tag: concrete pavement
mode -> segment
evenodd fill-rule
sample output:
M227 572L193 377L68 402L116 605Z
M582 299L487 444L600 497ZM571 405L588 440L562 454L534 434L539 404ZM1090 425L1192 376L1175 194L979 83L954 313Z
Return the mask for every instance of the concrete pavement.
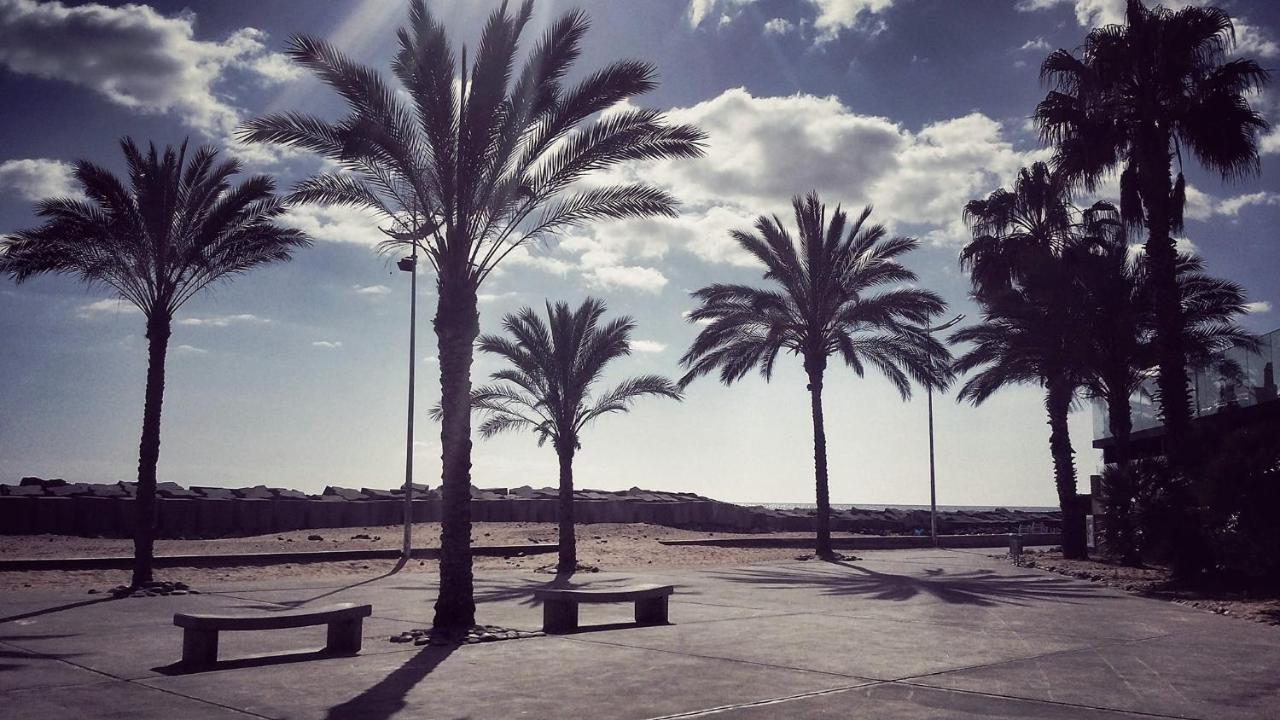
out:
M670 626L632 628L628 605L582 606L582 633L446 648L391 644L388 635L429 624L435 588L422 576L391 576L361 583L336 579L206 587L201 595L112 600L67 593L0 592L0 717L327 718L796 718L855 717L894 718L1280 718L1280 629L1219 616L989 559L980 551L906 550L863 553L865 559L840 563L793 562L737 568L589 574L573 583L597 586L650 582L675 583ZM339 601L372 603L360 656L320 658L306 651L324 644L324 627L259 633L224 633L218 669L195 674L174 673L182 632L170 623L173 612L293 607ZM477 577L478 622L537 630L542 614L529 595L551 577L507 571Z

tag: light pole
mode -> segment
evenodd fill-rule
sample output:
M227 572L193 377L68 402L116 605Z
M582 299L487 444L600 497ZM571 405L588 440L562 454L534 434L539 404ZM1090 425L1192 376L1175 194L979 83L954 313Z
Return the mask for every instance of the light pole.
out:
M933 546L938 547L936 519L937 510L936 493L935 453L932 390L932 382L926 384L928 415L929 461L931 506L930 519L930 534ZM964 319L965 314L960 314L940 325L925 328L926 332L931 334L937 331L948 329Z
M409 352L408 403L404 495L404 519L402 555L393 572L397 571L407 565L411 554L413 479L414 398L415 383L416 299L416 283L417 245L415 242L412 255L401 259L396 263L399 270L411 273L411 292Z

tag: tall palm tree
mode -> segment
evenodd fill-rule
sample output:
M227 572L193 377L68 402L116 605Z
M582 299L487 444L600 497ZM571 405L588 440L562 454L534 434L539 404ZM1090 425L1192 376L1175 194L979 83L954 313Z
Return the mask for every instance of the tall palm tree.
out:
M644 396L658 396L681 400L680 390L668 379L655 375L634 376L599 394L591 391L611 361L630 354L630 335L636 324L626 316L601 324L606 307L602 300L589 298L574 311L565 303L547 304L546 322L529 307L504 317L503 325L510 337L486 335L479 338L479 350L502 357L510 365L490 375L495 382L472 391L472 406L487 417L478 428L484 438L506 431L527 430L536 433L539 445L550 441L559 458L559 573L573 574L577 567L576 540L574 531L573 462L585 426L606 414L629 411L634 400Z
M960 388L956 399L979 405L1004 386L1033 383L1046 389L1045 403L1050 429L1049 445L1053 463L1055 484L1063 517L1063 551L1067 558L1087 557L1082 509L1076 499L1076 473L1067 421L1070 408L1085 374L1072 345L1079 336L1082 320L1071 313L1061 312L1058 303L1070 303L1069 283L1060 283L1060 293L1050 293L1042 286L1035 291L1015 287L983 303L983 322L957 331L949 338L950 342L973 344L954 363L956 373L973 373Z
M366 208L383 218L388 250L410 245L422 251L436 272L438 305L434 322L440 363L443 512L439 593L433 626L452 633L474 624L470 543L470 369L479 325L477 290L503 258L520 246L569 227L601 219L675 214L676 200L667 193L642 183L582 187L578 182L593 172L628 160L700 157L704 134L689 125L668 125L658 111L630 107L604 112L656 87L654 67L639 61L616 62L566 87L564 79L577 57L589 21L581 11L569 11L551 23L512 83L520 38L533 12L532 0L510 14L505 3L490 15L470 66L465 46L458 62L444 26L433 17L422 0L411 1L408 25L400 30L392 70L404 89L403 95L386 84L375 71L358 64L324 41L308 37L293 37L288 54L340 93L350 113L338 123L299 113L273 114L247 123L240 134L245 140L289 145L316 152L336 162L342 171L317 175L296 185L291 200Z
M1250 59L1227 59L1235 40L1231 18L1219 8L1193 6L1174 11L1128 0L1125 24L1100 27L1090 32L1078 56L1062 48L1050 54L1041 67L1041 77L1053 88L1034 112L1043 139L1055 143L1054 166L1092 191L1107 173L1120 168L1121 212L1126 223L1145 224L1148 235L1145 245L1151 275L1159 357L1158 393L1166 431L1167 448L1176 463L1186 455L1190 416L1182 313L1177 284L1177 254L1172 234L1181 230L1185 190L1182 168L1184 148L1207 168L1229 179L1259 171L1258 135L1269 126L1250 105L1249 95L1265 86L1269 74ZM1176 179L1172 174L1174 157L1178 162Z
M822 391L828 358L836 354L861 378L868 363L887 377L904 399L911 397L911 380L941 388L950 379L949 353L924 327L946 304L932 291L900 286L873 294L878 285L911 283L917 276L897 261L919 245L913 238L889 237L883 225L867 225L872 210L868 206L849 227L847 215L838 207L827 224L825 210L816 193L793 199L798 244L777 217L759 216L755 232L733 231L733 239L765 267L763 278L778 287L767 289L735 284L713 284L692 293L700 305L688 315L690 322L708 321L680 361L688 370L679 383L684 387L697 377L718 369L720 380L728 386L756 368L768 382L778 356L784 350L800 357L807 375L813 424L816 496L816 553L823 558L833 557L830 539L830 508Z
M288 260L292 252L311 243L301 231L274 224L286 208L269 177L258 174L233 187L229 179L241 170L237 160L219 161L215 148L202 147L187 161L185 141L178 150L168 146L161 155L152 144L145 154L127 137L120 142L129 172L129 187L105 168L83 160L74 165L74 176L86 199L50 198L37 203L37 215L47 220L44 225L0 239L0 271L20 282L42 273L71 274L92 285L103 284L140 309L145 317L149 356L139 457L132 585L136 587L153 580L153 549L156 521L155 496L166 357L174 313L201 289L261 265Z
M1018 172L1011 190L997 189L985 199L972 200L963 211L974 238L961 250L960 263L970 274L974 297L984 309L984 322L953 334L951 342L971 342L975 345L957 360L956 371L982 370L963 385L957 399L979 404L1004 385L1030 383L1045 386L1055 480L1064 522L1064 553L1073 558L1086 556L1082 514L1076 499L1076 474L1067 423L1071 403L1085 376L1078 345L1083 319L1080 306L1074 299L1076 255L1086 251L1089 241L1081 231L1085 218L1106 217L1112 208L1100 203L1084 214L1071 202L1065 176L1040 162Z
M1123 227L1113 224L1096 235L1090 252L1081 256L1079 301L1086 307L1086 331L1079 339L1088 369L1084 382L1086 392L1106 404L1109 432L1114 441L1115 467L1107 474L1108 533L1124 563L1137 564L1139 559L1131 513L1135 490L1129 468L1132 425L1130 397L1142 388L1158 358L1153 339L1155 324L1149 266L1144 253L1131 253ZM1246 294L1239 284L1205 275L1201 259L1189 254L1179 254L1177 268L1185 347L1190 367L1205 367L1214 362L1221 352L1231 347L1256 348L1258 339L1233 322L1235 317L1245 313Z

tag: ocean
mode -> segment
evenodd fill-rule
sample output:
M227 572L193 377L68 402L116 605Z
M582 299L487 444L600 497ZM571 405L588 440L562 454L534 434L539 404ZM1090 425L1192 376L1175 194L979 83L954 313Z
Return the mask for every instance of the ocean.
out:
M977 512L992 511L998 509L1033 512L1053 512L1058 511L1059 507L1049 506L1013 506L1009 505L989 506L937 505L938 511L970 511ZM851 504L839 503L831 503L832 510L844 510L852 508L867 510L879 511L892 508L902 510L930 510L930 505L921 505L899 504L888 505L864 503ZM805 510L811 510L817 507L815 503L762 503L740 502L737 505L750 506L762 506L769 509L784 510L790 509Z

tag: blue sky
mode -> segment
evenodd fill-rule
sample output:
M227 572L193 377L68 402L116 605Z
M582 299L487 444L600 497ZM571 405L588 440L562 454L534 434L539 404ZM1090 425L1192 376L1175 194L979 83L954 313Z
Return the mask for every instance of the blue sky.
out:
M924 242L905 262L960 312L977 317L955 259L964 238L962 204L1008 182L1018 168L1046 156L1026 119L1043 93L1036 71L1047 51L1078 46L1090 26L1118 19L1123 0L675 0L563 3L540 1L529 38L552 17L579 5L593 18L578 71L630 56L656 64L662 85L640 101L709 132L706 159L629 166L613 173L662 185L684 202L679 219L596 224L510 257L482 290L481 328L496 332L502 314L548 298L576 303L591 293L638 322L636 353L616 364L613 375L655 372L677 376L677 360L698 329L684 321L689 291L714 281L758 281L759 274L729 241L728 229L749 226L757 214L787 211L790 195L816 188L830 205L876 205L873 218ZM172 338L159 476L182 484L393 487L403 480L409 279L370 247L381 234L358 212L299 208L290 219L318 240L289 264L262 269L199 297L180 311ZM293 33L319 35L383 71L406 6L393 1L160 3L115 6L0 0L0 234L32 225L32 199L68 192L67 165L79 157L121 170L117 138L218 144L286 187L321 166L307 155L233 144L236 123L267 111L298 110L335 116L341 109L333 94L278 55ZM100 289L52 277L22 284L0 281L0 482L31 474L93 483L132 479L136 471L146 354L141 316ZM580 487L685 490L736 501L808 501L813 496L811 428L802 371L792 360L767 385L754 376L727 390L708 378L691 385L684 403L649 400L588 430L575 469ZM979 409L935 399L941 504L1055 505L1040 389L1005 390ZM826 393L832 499L836 502L920 503L929 501L924 396L902 403L885 379L832 367ZM1244 283L1254 307L1243 323L1258 332L1274 329L1280 289L1273 231L1280 219L1279 133L1264 138L1262 176L1230 184L1192 169L1186 235L1212 272ZM526 435L474 441L474 479L479 487L555 484L555 455ZM439 484L439 444L425 411L439 395L430 322L420 322L417 482ZM1237 21L1241 52L1274 69L1280 61L1280 5L1222 0ZM457 41L475 45L487 2L434 2ZM1071 427L1084 488L1097 463L1088 410L1073 414ZM1271 121L1280 121L1280 96L1274 88L1255 99ZM423 279L419 321L435 311L430 279ZM477 356L477 379L497 368L493 361Z

